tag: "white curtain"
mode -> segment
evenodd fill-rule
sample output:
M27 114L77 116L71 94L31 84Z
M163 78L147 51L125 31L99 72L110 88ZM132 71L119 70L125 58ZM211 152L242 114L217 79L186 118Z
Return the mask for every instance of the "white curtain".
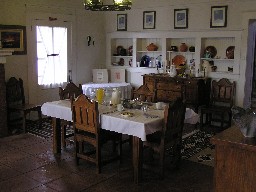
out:
M252 85L254 66L255 45L256 39L256 21L251 21L249 24L248 30L248 34L247 45L248 45L247 50L246 67L245 76L246 78L244 92L245 90L244 103L244 108L249 108L251 105L251 101Z
M63 83L67 81L67 28L63 27L37 26L37 54L38 80L38 84L45 88L55 88L63 85Z

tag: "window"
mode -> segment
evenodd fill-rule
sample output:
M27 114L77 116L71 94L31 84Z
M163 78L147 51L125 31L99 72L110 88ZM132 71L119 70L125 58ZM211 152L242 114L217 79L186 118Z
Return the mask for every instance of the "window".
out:
M49 87L56 87L60 86L67 81L67 70L68 66L67 57L67 28L65 27L36 26L37 48L37 64L38 80L38 84L46 88Z

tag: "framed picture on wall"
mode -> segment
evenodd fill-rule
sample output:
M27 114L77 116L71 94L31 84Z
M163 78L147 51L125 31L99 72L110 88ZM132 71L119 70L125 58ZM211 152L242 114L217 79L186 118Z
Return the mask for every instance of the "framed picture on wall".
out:
M228 6L212 6L211 9L211 14L210 27L213 28L226 27L227 25L227 10Z
M183 29L188 28L188 9L174 9L174 29Z
M156 11L144 11L143 14L143 29L155 29L156 13Z
M127 14L117 14L117 31L127 31Z
M27 53L26 44L26 28L25 26L13 25L0 25L0 38L1 44L3 49L7 49L14 50L13 54L20 55L25 54Z

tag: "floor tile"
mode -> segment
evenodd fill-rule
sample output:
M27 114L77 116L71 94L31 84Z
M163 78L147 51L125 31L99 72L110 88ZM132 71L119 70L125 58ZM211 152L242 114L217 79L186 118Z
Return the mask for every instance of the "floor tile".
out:
M42 184L34 180L24 176L25 175L20 175L20 176L13 178L9 179L5 181L0 182L0 187L1 191L6 192L24 192L34 188Z
M64 169L65 168L58 167L58 165L54 164L50 164L46 165L30 172L26 173L25 176L26 176L44 184L52 181L62 177L66 175L70 175L71 173L71 172Z

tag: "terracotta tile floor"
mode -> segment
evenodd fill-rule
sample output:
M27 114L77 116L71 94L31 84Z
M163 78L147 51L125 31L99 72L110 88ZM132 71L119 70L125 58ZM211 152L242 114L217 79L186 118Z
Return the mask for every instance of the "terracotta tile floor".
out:
M131 152L128 143L124 145L124 161L120 168L118 162L109 164L103 167L101 174L97 174L94 165L81 161L80 165L76 167L73 155L73 146L68 146L67 149L63 150L61 155L53 155L52 150L52 139L45 139L28 134L21 134L0 139L0 192L6 192L18 191L47 192L59 191L70 192L82 191L93 192L118 192L159 191L163 192L167 191L174 192L206 192L213 191L213 169L214 168L189 161L183 160L179 169L175 170L166 170L166 176L164 180L161 180L152 173L143 172L143 182L139 185L133 184L133 177L131 156Z

